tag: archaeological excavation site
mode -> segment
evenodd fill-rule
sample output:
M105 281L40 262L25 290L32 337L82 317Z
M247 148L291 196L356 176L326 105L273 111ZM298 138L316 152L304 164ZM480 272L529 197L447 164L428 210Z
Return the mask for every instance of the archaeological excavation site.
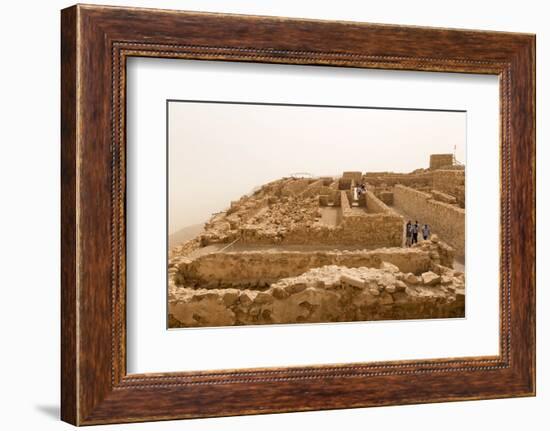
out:
M426 166L409 173L375 172L343 172L341 176L290 175L265 184L214 214L195 237L168 246L168 327L174 328L413 319L456 318L465 317L465 167L456 163L452 154L426 155ZM418 227L417 241L410 241L408 221Z

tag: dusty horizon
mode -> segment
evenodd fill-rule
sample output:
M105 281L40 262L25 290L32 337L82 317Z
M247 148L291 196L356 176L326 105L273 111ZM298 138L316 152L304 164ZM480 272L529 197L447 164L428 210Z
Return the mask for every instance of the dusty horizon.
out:
M175 102L168 104L168 188L169 234L208 221L212 214L227 209L231 201L249 193L263 184L297 173L308 173L315 177L341 175L343 171L380 172L388 171L405 173L428 167L430 154L455 153L458 161L465 164L466 124L466 113L453 111L425 111L322 107Z

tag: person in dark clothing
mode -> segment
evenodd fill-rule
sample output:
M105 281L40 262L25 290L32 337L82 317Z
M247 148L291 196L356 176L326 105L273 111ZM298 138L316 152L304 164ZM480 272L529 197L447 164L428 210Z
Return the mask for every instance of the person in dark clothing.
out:
M426 224L423 225L422 231L423 239L426 240L429 238L430 234L430 229L428 225Z
M414 225L412 225L412 244L414 244L418 242L418 233L419 229L418 220L417 222L416 220Z
M406 225L406 246L409 247L412 245L412 224L410 220L409 220Z

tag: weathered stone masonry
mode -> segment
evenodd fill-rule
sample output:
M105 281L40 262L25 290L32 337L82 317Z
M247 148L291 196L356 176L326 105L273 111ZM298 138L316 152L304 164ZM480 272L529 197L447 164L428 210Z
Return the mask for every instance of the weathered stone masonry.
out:
M465 206L465 174L464 170L438 170L433 172L433 183L432 188L439 191L449 194L455 197L458 203L463 209Z
M379 172L375 172L365 173L362 180L372 186L378 187L381 186L393 186L397 184L401 184L411 186L427 187L432 185L433 179L433 172L429 171L419 173L401 173Z
M182 257L178 263L174 262L169 270L173 277L169 287L170 303L170 326L175 327L310 322L321 322L448 317L462 317L464 313L464 275L450 268L453 261L453 251L446 244L435 238L431 241L423 241L411 248L389 248L370 251L362 250L353 251L301 252L275 251L223 252L207 254L192 260Z
M335 265L349 267L379 267L383 261L393 264L401 271L406 273L410 272L418 275L429 270L432 262L429 252L418 248L385 248L369 251L365 250L347 251L314 251L310 252L294 251L276 251L272 250L216 253L207 254L190 261L179 263L179 281L183 284L191 282L196 283L203 283L210 287L219 287L220 283L235 284L246 284L260 287L280 279L299 275L313 268L329 265Z
M244 325L255 324L315 322L339 322L365 320L433 318L464 317L464 275L440 266L438 273L429 270L418 276L411 273L403 273L395 266L383 261L379 268L353 268L331 265L314 268L296 277L283 278L263 290L244 288L224 288L210 289L181 287L171 290L170 327Z
M442 202L433 199L431 194L415 190L406 186L398 185L394 187L394 206L401 209L406 213L419 218L422 223L427 223L432 226L432 230L438 232L455 250L456 256L464 256L465 250L465 210L456 206Z
M454 164L454 158L452 154L434 154L430 155L430 169L439 169L450 166Z
M408 174L384 172L375 173L347 172L341 177L297 178L289 177L270 182L232 203L228 210L214 214L197 237L170 250L168 267L169 327L189 327L310 322L338 322L363 320L464 317L464 273L454 269L455 251L459 258L464 254L464 186L464 166L448 166L455 159L449 154L431 157L430 169L418 169ZM403 247L404 219L399 212L429 224L436 235L411 247ZM354 187L364 183L368 192L362 193Z
M403 242L403 219L381 201L373 193L367 192L366 197L366 207L351 207L347 191L339 191L338 207L341 212L340 223L335 226L329 226L321 223L301 224L285 230L279 229L275 235L273 230L267 230L255 225L244 225L237 236L241 244L256 245L264 245L276 243L282 245L340 245L345 244L350 246L357 245L367 248L375 248L401 246Z

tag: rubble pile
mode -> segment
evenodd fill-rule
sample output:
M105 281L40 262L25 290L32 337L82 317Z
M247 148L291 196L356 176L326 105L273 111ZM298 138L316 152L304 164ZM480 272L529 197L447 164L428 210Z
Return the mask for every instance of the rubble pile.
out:
M464 274L441 266L438 273L427 271L419 275L400 272L396 266L384 261L378 269L365 267L351 268L333 265L314 268L296 277L285 278L271 284L267 290L232 288L219 289L173 288L171 292L170 322L173 327L243 325L251 324L337 322L370 320L463 317L464 303Z

